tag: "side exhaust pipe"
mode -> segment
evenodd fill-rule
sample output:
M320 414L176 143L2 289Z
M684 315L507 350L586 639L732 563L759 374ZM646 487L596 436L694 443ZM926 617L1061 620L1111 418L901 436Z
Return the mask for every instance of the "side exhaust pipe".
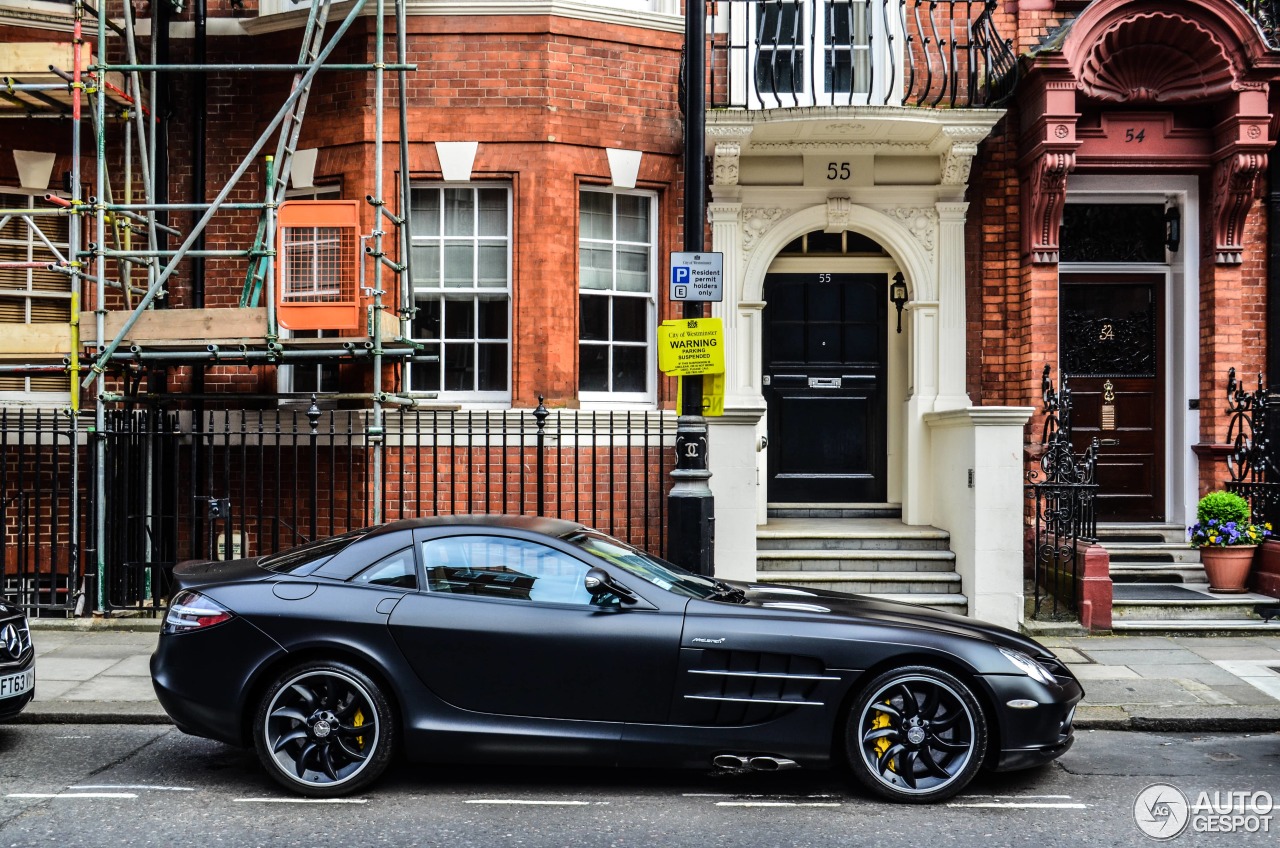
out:
M732 754L720 754L713 758L713 765L720 769L741 771L748 770L770 772L787 770L799 768L799 764L790 759L770 756L751 756Z

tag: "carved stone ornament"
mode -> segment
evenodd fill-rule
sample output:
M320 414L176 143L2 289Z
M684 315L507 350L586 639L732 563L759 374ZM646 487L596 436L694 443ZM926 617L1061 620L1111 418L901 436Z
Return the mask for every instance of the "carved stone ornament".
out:
M1259 195L1268 156L1262 152L1237 152L1216 163L1214 173L1215 214L1214 219L1214 256L1216 264L1238 264L1242 263L1244 223L1249 209Z
M728 186L738 185L739 179L739 174L741 147L741 142L735 141L716 141L714 149L714 164L713 168L715 185Z
M1059 227L1065 202L1067 174L1075 167L1075 153L1067 151L1047 151L1035 161L1029 175L1029 216L1025 224L1029 243L1027 247L1033 262L1039 264L1053 264L1059 261Z
M760 208L743 208L742 217L743 252L748 255L755 247L759 239L769 231L783 216L786 210L777 207L767 208Z
M827 208L828 222L825 230L829 233L838 233L848 229L852 203L848 197L830 197L827 201Z
M934 254L938 224L938 214L936 209L932 208L906 207L895 207L884 210L885 214L897 221L908 229L932 259Z
M977 144L972 142L957 142L951 146L944 158L941 181L943 185L962 186L967 184L970 176L972 163L977 151Z

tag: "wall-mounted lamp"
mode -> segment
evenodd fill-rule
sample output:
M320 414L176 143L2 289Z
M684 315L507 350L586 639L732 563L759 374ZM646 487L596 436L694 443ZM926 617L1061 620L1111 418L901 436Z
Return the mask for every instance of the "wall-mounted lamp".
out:
M909 299L907 287L902 272L897 272L893 278L890 291L890 298L897 310L897 332L902 333L902 324L901 324L903 308Z
M1179 251L1181 239L1181 215L1178 206L1169 206L1164 214L1165 232L1165 239L1164 243L1168 251L1175 253Z

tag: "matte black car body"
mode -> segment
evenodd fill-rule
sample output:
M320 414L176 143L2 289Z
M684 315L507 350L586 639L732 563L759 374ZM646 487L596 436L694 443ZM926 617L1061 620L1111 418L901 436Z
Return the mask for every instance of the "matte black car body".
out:
M35 690L33 670L35 662L28 624L24 614L19 607L0 600L0 721L11 718L21 711L33 699Z
M174 570L177 583L233 613L216 626L162 635L150 666L156 691L166 711L183 731L237 745L257 744L264 758L288 740L261 729L276 715L310 713L330 677L305 701L286 706L291 669L335 662L338 688L361 696L358 722L377 711L372 695L385 696L394 717L385 729L412 760L428 762L510 762L704 768L712 766L825 768L857 758L855 735L905 737L907 726L885 731L885 716L934 704L938 727L956 711L936 704L968 702L969 689L981 714L966 736L978 746L967 779L978 766L1012 770L1049 762L1072 744L1071 715L1083 692L1068 670L1038 643L1002 628L914 606L839 593L750 583L719 586L713 598L684 597L567 541L587 528L559 520L485 516L404 520L375 529L322 562L285 574L262 567L258 559L183 565ZM632 600L603 608L527 600L511 574L512 598L443 594L427 590L423 546L453 536L519 540L568 554ZM355 583L366 567L407 546L415 553L416 587ZM889 778L903 767L884 742L865 742L861 747ZM318 743L314 728L338 728L346 718L295 725L303 746ZM896 695L923 674L930 694L907 701ZM857 708L885 675L887 689L863 710L867 720L857 727ZM1011 662L1006 652L1028 655L1042 671L1034 677ZM891 676L898 669L921 669L900 682ZM898 800L936 800L924 791Z

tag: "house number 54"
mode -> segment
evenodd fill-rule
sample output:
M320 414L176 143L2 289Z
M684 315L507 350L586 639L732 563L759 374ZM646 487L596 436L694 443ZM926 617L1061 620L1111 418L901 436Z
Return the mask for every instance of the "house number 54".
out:
M851 170L850 163L846 162L829 162L827 166L826 178L831 181L841 181L850 179L851 175Z

